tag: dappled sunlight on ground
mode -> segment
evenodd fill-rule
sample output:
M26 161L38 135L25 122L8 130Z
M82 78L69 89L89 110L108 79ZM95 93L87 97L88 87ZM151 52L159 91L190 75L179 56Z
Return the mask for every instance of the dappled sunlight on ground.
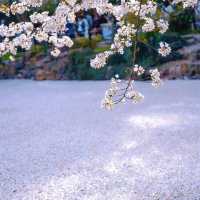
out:
M175 114L173 114L167 113L169 114L160 115L152 114L148 114L144 116L145 115L138 115L130 117L129 121L133 126L137 126L141 128L147 128L145 129L151 128L155 128L171 126L177 125L181 123L179 116Z
M98 104L107 84L106 82L46 82L16 81L1 81L0 90L2 94L0 105L0 133L0 200L137 200L173 200L195 200L200 198L200 137L199 133L200 127L200 101L199 81L193 82L182 81L168 82L159 90L149 89L145 83L138 83L147 99L140 105L122 105L111 112L101 111Z

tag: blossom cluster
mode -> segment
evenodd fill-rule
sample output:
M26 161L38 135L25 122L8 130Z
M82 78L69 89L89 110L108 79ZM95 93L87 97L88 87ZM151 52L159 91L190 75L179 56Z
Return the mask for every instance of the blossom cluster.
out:
M64 47L69 47L69 48L73 46L73 42L70 37L59 34L65 31L66 23L66 18L69 14L71 21L73 17L68 12L72 10L66 4L60 3L56 9L54 15L50 16L47 11L41 13L35 12L29 16L30 22L23 22L15 23L13 22L8 25L3 25L5 24L0 25L0 38L4 38L0 44L0 56L10 53L15 55L19 47L26 50L30 49L35 39L38 42L47 42L53 46L53 50L52 50L51 54L56 57L60 54L60 49ZM19 3L14 2L10 8L12 14L22 14L23 9L27 11L29 6L36 7L41 5L42 1L36 0L32 1L30 0L28 1L22 1ZM16 7L15 11L14 13L14 7Z
M95 58L93 59L91 59L90 63L91 67L97 69L101 68L106 65L107 60L110 55L114 53L111 51L105 51L105 52L97 54Z
M144 98L144 96L133 87L134 83L134 81L131 82L130 86L127 90L126 94L123 93L123 88L121 88L121 85L125 85L127 84L126 81L122 84L122 81L118 79L114 78L112 78L110 88L106 91L105 96L101 103L101 107L106 109L108 110L112 110L114 106L120 102L124 103L128 100L130 100L134 103L136 104L141 102Z
M173 2L174 4L183 3L183 7L185 8L190 7L194 7L198 2L198 0L174 0Z
M133 71L137 74L135 75L139 76L143 74L144 74L145 71L143 67L138 65L137 63L133 68Z
M119 79L119 75L115 75L115 76L116 77L111 79L110 87L106 90L105 95L101 103L101 107L102 107L108 110L112 110L116 104L121 103L119 102L125 103L126 101L130 101L134 103L135 104L142 102L144 98L143 94L140 93L136 88L136 82L133 80L124 81ZM155 69L150 69L148 73L150 74L152 81L152 85L156 88L160 87L162 83L162 81L160 78L160 74L157 68ZM140 76L145 73L145 69L137 64L131 68L133 73L131 74L136 76Z
M160 71L159 73L158 69L152 69L154 70L150 70L151 80L152 78L152 84L154 87L158 87L162 84L162 80L160 78Z
M115 52L117 52L121 54L125 53L124 52L124 48L126 47L128 47L132 46L132 37L135 35L136 31L135 26L133 23L132 25L128 23L128 24L125 25L123 22L120 25L122 26L118 29L116 34L115 35L113 44L111 45L111 49Z
M171 52L171 48L168 43L164 42L160 42L160 48L158 50L159 54L160 54L164 57L168 56Z
M22 0L19 2L14 1L11 5L10 8L10 12L14 15L18 14L22 14L27 11L29 11L31 7L40 7L42 5L43 1L44 0Z

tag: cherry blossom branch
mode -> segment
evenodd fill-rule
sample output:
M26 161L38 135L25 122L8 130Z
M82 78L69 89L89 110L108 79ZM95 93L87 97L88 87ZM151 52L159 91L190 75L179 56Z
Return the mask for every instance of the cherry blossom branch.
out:
M137 17L137 22L135 23L137 23L136 27L138 28L136 28L135 39L133 53L133 65L135 65L136 59L137 50L138 36L139 31L140 27L140 22L139 24L140 18L140 13L142 5L142 0L140 0L140 5ZM127 87L125 89L124 93L120 99L114 102L114 104L117 104L121 102L121 100L122 102L125 97L126 99L126 95L128 91L132 81L134 73L134 72L132 69L128 82Z

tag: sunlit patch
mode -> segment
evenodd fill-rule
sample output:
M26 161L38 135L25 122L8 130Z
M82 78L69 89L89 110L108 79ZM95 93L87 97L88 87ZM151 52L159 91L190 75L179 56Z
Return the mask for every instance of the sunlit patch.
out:
M120 169L116 162L112 161L111 161L104 166L104 170L109 173L114 173L112 174L118 173Z
M180 123L180 117L179 119L178 115L172 114L168 114L166 115L141 115L131 116L129 119L130 124L143 128L157 128L161 127L170 126L176 125Z
M130 150L128 149L133 149L137 147L137 143L134 141L128 141L124 144L123 145L123 149Z
M142 158L136 158L134 157L130 159L128 163L129 163L129 165L134 166L141 167L139 168L144 168L145 167L144 162Z

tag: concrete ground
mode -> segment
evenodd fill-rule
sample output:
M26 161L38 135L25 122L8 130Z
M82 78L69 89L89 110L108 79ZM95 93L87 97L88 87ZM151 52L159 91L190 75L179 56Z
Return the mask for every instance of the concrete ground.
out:
M39 82L19 80L0 81L0 200L155 200L200 200L200 81L168 81L159 89L152 88L149 83L136 83L146 98L143 103L136 105L131 103L117 106L112 112L101 110L99 103L109 82Z

